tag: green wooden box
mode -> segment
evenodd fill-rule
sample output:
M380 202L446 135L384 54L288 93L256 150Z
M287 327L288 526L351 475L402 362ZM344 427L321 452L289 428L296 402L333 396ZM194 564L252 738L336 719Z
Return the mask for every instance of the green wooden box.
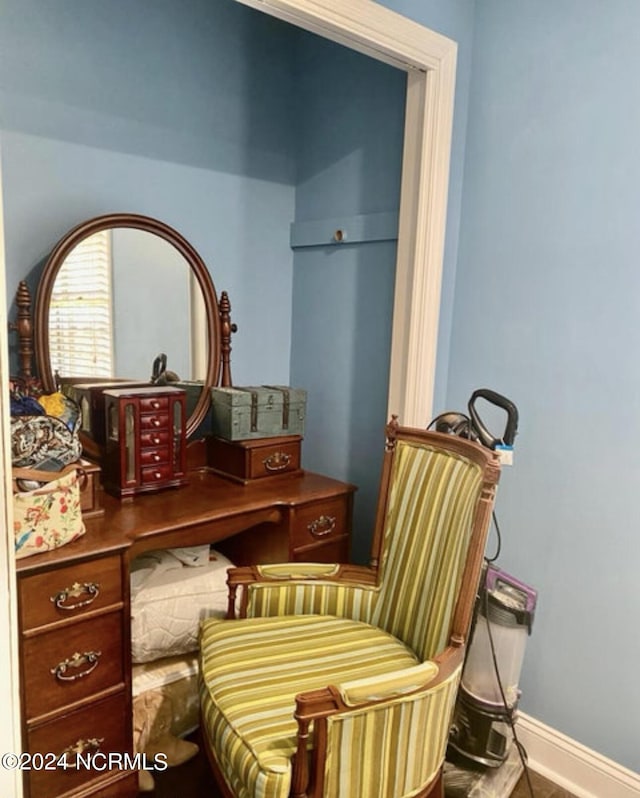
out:
M263 386L213 388L211 394L211 431L215 436L232 441L288 435L303 435L307 394L305 390L286 386Z

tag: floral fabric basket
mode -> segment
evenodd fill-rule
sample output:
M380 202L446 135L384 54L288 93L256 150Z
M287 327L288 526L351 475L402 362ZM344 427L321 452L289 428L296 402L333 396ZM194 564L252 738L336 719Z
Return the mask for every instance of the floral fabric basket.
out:
M30 484L33 479L40 483L32 490L13 492L15 555L17 559L52 550L71 542L85 533L85 526L82 518L80 496L82 481L87 477L77 466L69 466L61 472L55 473L13 468L14 486L18 487L22 484Z

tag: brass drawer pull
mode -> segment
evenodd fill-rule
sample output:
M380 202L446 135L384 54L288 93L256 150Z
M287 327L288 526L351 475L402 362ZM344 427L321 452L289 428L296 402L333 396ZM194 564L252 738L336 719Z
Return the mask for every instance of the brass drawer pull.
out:
M336 517L324 515L322 515L307 525L308 530L314 537L323 537L331 533L336 528Z
M266 470L272 472L285 470L291 464L291 456L283 452L275 452L264 460L262 461Z
M86 582L82 584L77 582L70 587L62 590L55 595L49 598L55 605L57 609L68 611L73 611L90 604L99 596L99 584L94 582ZM80 601L70 604L64 603L70 598L79 598L83 593L88 594L89 597Z
M83 739L79 739L74 743L63 750L60 754L60 756L66 756L74 754L82 754L90 751L94 752L99 750L101 745L104 741L104 737L99 738L94 736L93 738Z
M75 769L79 768L78 757L88 753L92 754L100 751L101 746L105 738L94 737L86 739L79 739L74 743L63 750L58 756L56 762L64 761L64 768Z
M65 682L71 682L87 676L95 670L99 663L99 659L103 654L98 651L90 651L82 654L78 652L74 653L72 657L65 660L59 663L49 671L60 681ZM71 668L77 669L86 664L89 666L84 670L67 675L67 671Z

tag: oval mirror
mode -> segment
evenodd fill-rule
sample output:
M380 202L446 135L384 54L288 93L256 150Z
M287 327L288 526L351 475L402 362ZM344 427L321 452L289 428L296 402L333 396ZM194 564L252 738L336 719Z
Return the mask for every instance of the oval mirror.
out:
M47 260L37 290L34 326L37 369L45 390L53 392L60 382L123 381L150 382L155 375L160 355L166 356L166 368L171 380L203 384L186 424L187 437L192 434L205 417L210 402L210 388L218 383L221 369L221 328L220 311L215 289L207 267L190 243L174 229L154 218L133 214L110 214L91 219L75 227L60 240Z

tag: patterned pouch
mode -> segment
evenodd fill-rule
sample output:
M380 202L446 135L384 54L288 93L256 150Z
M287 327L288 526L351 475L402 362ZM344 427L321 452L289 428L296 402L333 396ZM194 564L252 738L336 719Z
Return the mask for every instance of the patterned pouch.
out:
M77 427L70 428L63 419L48 415L36 416L11 416L12 466L17 467L36 468L49 471L58 471L64 466L77 460L81 456L82 448L77 432Z
M15 556L18 559L57 548L73 541L86 532L81 512L80 493L82 482L87 477L78 467L72 467L59 474L41 473L37 476L43 483L34 490L13 493ZM14 469L14 477L34 476L34 472L30 471L28 475L20 473L20 469Z

